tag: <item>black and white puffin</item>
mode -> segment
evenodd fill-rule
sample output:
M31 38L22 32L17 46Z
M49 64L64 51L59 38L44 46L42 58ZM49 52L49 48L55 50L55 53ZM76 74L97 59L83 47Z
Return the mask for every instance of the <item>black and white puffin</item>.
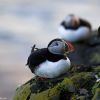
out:
M34 73L37 77L44 78L54 78L58 77L63 74L67 72L70 67L71 63L68 57L67 58L67 53L72 52L74 49L73 45L71 43L67 42L62 39L55 39L53 40L48 44L47 48L44 48L36 50L32 52L31 53L29 57L28 56L27 64L29 67L32 73Z
M60 37L65 40L67 41L74 42L86 39L89 37L90 37L91 33L91 24L87 21L81 18L79 18L76 16L72 14L70 15L68 15L61 23L59 29Z

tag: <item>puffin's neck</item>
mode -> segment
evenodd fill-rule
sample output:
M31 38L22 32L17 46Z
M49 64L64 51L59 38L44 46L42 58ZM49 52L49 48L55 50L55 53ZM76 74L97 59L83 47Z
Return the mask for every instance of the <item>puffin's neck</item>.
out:
M51 61L55 62L62 59L67 59L67 58L65 55L55 54L52 53L48 51L50 50L47 50L48 54L47 52L47 58L50 62Z

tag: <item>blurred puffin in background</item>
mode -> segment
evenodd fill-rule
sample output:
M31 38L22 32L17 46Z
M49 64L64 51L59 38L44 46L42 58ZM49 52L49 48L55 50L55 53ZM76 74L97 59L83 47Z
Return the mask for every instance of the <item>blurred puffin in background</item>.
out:
M27 61L27 65L28 65L32 73L34 73L38 79L39 79L42 80L40 79L50 78L54 78L58 77L63 74L66 73L67 73L67 72L70 67L71 63L68 57L67 58L67 53L71 52L75 49L74 48L72 44L68 42L63 40L64 39L56 39L52 40L48 45L47 48L45 48L39 49L34 51L34 47L32 50L30 55L29 56Z
M59 29L60 37L65 40L68 41L72 42L76 42L82 40L88 39L91 35L91 24L87 21L81 18L79 18L76 16L72 14L68 15L61 23Z

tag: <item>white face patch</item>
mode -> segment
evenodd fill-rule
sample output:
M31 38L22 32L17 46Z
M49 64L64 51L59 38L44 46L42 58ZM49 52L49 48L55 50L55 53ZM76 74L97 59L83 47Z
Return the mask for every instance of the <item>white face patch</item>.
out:
M65 43L62 39L62 41L55 41L50 44L48 48L49 52L53 53L54 54L59 54L64 55L65 51Z
M71 20L72 20L71 16L67 16L64 21L65 21L66 25L67 26L71 26Z
M69 27L70 26L74 26L79 24L79 18L77 16L71 15L67 15L69 16L66 16L65 20L64 18L65 25Z

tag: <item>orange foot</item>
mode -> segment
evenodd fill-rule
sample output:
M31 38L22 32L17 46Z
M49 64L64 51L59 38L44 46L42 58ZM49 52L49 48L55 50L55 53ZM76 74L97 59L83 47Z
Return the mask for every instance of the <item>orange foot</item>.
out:
M37 76L36 75L36 80L41 80L42 81L47 79L48 78Z

